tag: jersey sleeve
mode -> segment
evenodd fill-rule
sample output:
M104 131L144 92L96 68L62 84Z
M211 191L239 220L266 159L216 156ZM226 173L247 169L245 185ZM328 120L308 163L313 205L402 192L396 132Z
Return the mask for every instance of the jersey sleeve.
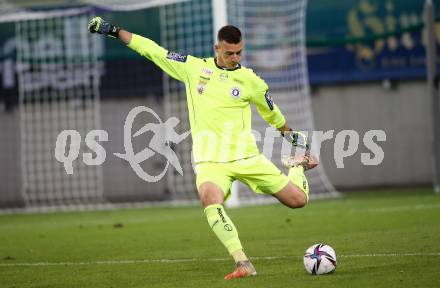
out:
M260 78L256 76L255 90L251 97L251 101L256 107L258 112L263 118L267 122L274 128L281 128L286 122L285 118L278 107L273 101L272 97L270 95L268 89L268 85Z
M136 34L132 34L132 38L130 42L127 46L146 58L150 60L162 69L166 73L177 80L185 82L187 70L187 66L197 58L187 55L180 54L168 51L153 41L147 38L140 36Z

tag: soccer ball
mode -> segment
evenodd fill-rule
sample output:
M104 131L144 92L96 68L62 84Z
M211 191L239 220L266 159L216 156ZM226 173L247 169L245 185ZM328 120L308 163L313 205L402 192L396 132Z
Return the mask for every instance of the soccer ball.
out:
M322 244L315 244L308 248L305 253L304 258L304 265L305 269L309 274L318 275L325 274L333 272L336 268L337 261L336 258L336 254L333 248L328 245Z

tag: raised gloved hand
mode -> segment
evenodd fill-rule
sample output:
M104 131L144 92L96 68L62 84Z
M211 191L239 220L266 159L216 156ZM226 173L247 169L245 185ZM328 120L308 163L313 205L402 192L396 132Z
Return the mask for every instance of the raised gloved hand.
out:
M120 30L120 27L118 27L106 21L100 17L95 17L89 21L88 28L91 33L96 33L108 35L112 37L118 38L117 37Z

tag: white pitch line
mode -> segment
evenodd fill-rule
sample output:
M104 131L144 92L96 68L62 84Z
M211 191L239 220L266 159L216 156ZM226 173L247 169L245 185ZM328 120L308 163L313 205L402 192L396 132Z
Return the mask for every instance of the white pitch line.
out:
M347 258L366 257L401 257L420 256L440 256L440 252L434 252L432 253L385 253L365 254L356 254L346 255L336 256L339 257Z
M230 261L232 258L188 258L184 259L153 259L131 260L114 260L100 261L78 262L37 262L5 263L0 263L0 267L29 266L27 267L38 266L70 266L93 265L110 265L133 264L158 263L174 263L197 262L202 262L206 261L210 262L225 261ZM432 253L385 253L363 254L356 254L338 255L337 258L352 258L375 257L402 257L425 256L433 256L438 257L440 256L440 252L436 252ZM302 256L258 256L256 257L251 257L252 260L276 260L290 258L302 258Z

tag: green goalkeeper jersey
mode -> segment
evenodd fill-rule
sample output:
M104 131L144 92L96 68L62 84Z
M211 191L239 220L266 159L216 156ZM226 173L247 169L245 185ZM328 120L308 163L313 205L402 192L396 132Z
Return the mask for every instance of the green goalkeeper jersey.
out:
M268 93L268 85L250 69L240 66L230 70L219 67L216 62L215 58L201 58L170 52L149 39L133 34L128 46L153 62L169 75L185 84L187 101L193 146L193 153L195 162L229 162L254 156L259 154L255 138L251 130L252 116L250 103L254 104L261 116L274 128L281 128L285 123L285 119L279 109L273 102Z

